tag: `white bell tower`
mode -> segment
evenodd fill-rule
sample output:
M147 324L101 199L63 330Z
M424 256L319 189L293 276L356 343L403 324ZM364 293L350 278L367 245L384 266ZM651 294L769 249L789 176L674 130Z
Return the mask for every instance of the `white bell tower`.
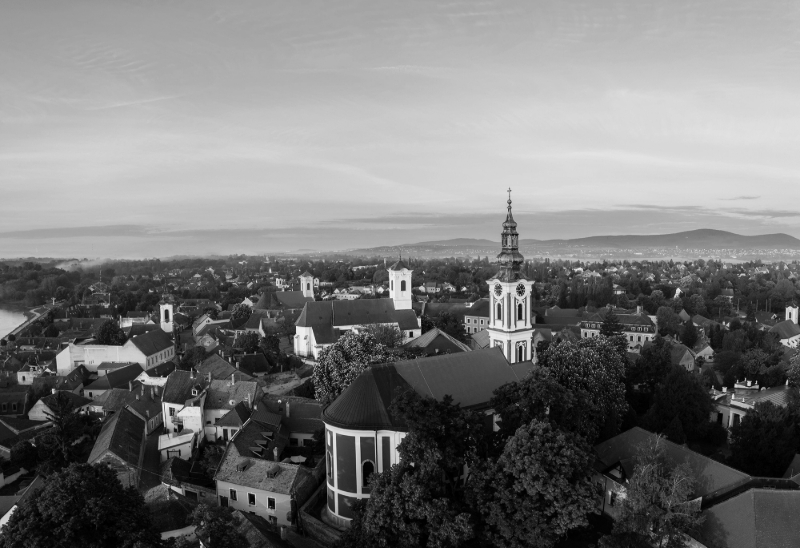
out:
M160 326L162 330L168 333L172 333L173 331L174 314L173 309L173 304L162 300L159 302L160 312Z
M534 359L534 351L532 347L533 321L531 316L532 304L532 281L527 279L519 270L525 259L518 251L518 235L511 211L510 188L507 218L503 224L502 241L502 251L497 257L500 269L497 275L487 281L490 292L490 317L487 329L492 347L500 347L510 364Z
M301 285L301 290L304 297L314 298L314 276L307 271L303 272L299 277Z
M389 290L390 298L393 300L395 309L400 310L412 309L411 275L412 271L406 267L401 258L388 269L389 279Z
M787 306L785 310L786 314L785 320L791 320L793 323L798 324L800 308L794 303Z

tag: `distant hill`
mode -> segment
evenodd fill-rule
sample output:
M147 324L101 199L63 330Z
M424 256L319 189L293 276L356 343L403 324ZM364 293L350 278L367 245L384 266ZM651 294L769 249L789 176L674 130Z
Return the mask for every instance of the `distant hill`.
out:
M605 247L626 249L631 248L667 248L671 247L701 249L743 249L747 248L772 249L800 249L800 240L784 233L780 233L751 236L740 235L725 231L709 229L699 229L690 231L669 234L655 235L630 235L596 236L576 239L554 240L521 240L519 245L556 245Z
M725 231L709 229L700 229L684 232L656 235L618 235L596 236L573 239L540 240L530 239L520 240L520 249L523 255L569 253L598 250L663 250L667 252L671 249L684 250L800 250L800 239L781 233L752 236L745 236ZM405 254L423 257L442 257L458 255L487 255L494 256L499 250L499 242L486 239L459 238L459 239L420 242L401 245L352 250L351 253L366 255L395 255L400 247Z

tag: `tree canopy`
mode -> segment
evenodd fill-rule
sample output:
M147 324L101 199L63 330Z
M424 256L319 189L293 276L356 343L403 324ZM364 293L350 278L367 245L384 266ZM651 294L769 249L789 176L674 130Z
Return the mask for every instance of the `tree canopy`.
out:
M111 319L108 319L99 325L93 335L99 345L112 345L121 346L126 342L127 338L124 332L115 321Z
M13 513L0 538L0 548L71 548L77 546L89 548L104 548L110 546L126 548L161 546L160 535L153 525L141 495L133 488L123 488L113 471L105 465L73 464L63 470L45 477L43 489L34 496L25 498Z
M314 366L312 378L314 384L316 398L326 404L332 402L343 390L349 386L356 377L370 365L375 364L385 363L391 360L392 356L382 344L378 343L370 333L350 331L341 337L333 344L323 349L320 353L318 361Z
M685 545L683 534L692 532L701 524L700 505L689 500L695 489L693 475L687 463L672 466L666 461L662 437L657 437L638 448L634 470L626 486L626 496L620 499L620 513L614 524L612 535L601 540L600 546L605 548L635 546L658 546L664 548L681 548Z

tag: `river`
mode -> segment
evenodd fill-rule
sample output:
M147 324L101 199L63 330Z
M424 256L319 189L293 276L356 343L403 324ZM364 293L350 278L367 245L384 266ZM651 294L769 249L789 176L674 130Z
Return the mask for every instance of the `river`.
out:
M0 307L0 337L5 337L7 334L26 321L26 317L20 310L11 310Z

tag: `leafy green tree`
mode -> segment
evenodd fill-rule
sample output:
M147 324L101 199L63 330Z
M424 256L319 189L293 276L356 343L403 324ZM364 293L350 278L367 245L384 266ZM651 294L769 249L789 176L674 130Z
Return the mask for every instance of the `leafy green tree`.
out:
M604 438L617 434L623 418L627 412L628 406L625 396L625 387L624 380L627 362L627 358L613 339L603 337L580 339L577 343L563 343L551 346L540 357L541 365L548 368L550 373L559 384L570 390L586 392L598 407L600 416L604 422Z
M634 383L639 384L646 392L654 393L657 385L661 383L664 378L672 369L671 352L670 346L665 339L657 335L652 343L648 345L642 350L634 368L631 372L630 380Z
M797 388L800 387L800 349L797 349L791 357L790 360L790 364L787 370L787 375L789 382L790 386Z
M241 348L244 353L253 353L259 348L260 340L259 334L255 332L246 332L241 334L237 337L235 345L239 348Z
M195 346L184 353L180 360L179 365L179 369L186 371L196 367L205 360L208 355L208 353L203 346Z
M500 417L498 422L499 430L495 441L499 446L499 453L504 449L507 439L534 420L551 422L554 426L566 432L571 432L583 437L590 443L594 442L605 422L602 412L592 393L578 389L572 390L560 385L545 367L533 371L522 380L504 385L497 389L491 402L491 406Z
M433 322L434 326L458 340L464 342L467 338L463 324L457 317L446 311L439 314L433 318Z
M231 317L230 318L232 323L237 326L243 324L249 319L252 314L252 308L246 304L242 303L235 305L231 313Z
M377 342L388 348L398 348L402 346L404 339L403 334L398 327L394 325L380 324L373 324L360 327L359 330L369 333L374 337Z
M99 345L111 345L120 346L124 344L127 339L124 332L115 321L111 319L107 319L101 324L97 328L93 335Z
M745 352L742 358L742 364L744 372L748 379L755 380L757 376L766 372L767 366L767 362L769 357L763 350L755 348L757 349L751 349Z
M45 414L53 427L38 438L37 446L39 450L40 472L46 473L63 468L78 459L81 451L81 446L78 442L84 434L92 433L97 423L97 419L87 414L79 413L69 398L59 390L50 406L51 412Z
M320 353L318 361L314 366L312 377L315 389L316 398L325 404L332 402L359 375L370 365L391 362L392 356L382 344L378 343L371 334L364 332L359 333L351 331L340 338L333 344L323 349Z
M38 465L38 449L28 441L22 440L11 447L10 454L10 459L11 463L17 466L23 467L30 471Z
M104 548L110 546L126 548L151 547L161 546L160 534L153 526L142 496L133 488L123 488L112 469L105 465L73 464L63 470L45 477L43 488L35 495L22 500L6 525L0 538L0 548L70 548L78 546L89 548Z
M688 299L689 308L689 312L693 315L699 315L704 316L707 314L707 310L705 300L701 295L697 294L692 294Z
M789 407L779 407L768 401L755 403L754 409L745 414L739 425L731 427L731 465L747 473L755 476L780 477L788 466L797 450L800 440L796 418Z
M352 527L344 534L339 546L414 547L418 546L457 547L473 537L475 523L466 499L466 489L462 476L465 465L475 468L485 452L484 417L480 413L462 409L447 395L442 402L408 391L397 396L389 409L393 418L407 425L408 433L398 447L400 462L389 470L375 476L371 484L371 496L365 504L356 506Z
M600 546L656 546L662 548L681 548L685 546L684 535L692 533L702 522L699 504L690 500L695 488L692 471L687 463L672 466L666 461L663 438L656 437L639 448L633 473L626 486L626 497L621 499L620 514L615 522L611 539L604 539Z
M643 424L652 431L659 432L671 431L685 433L685 437L691 440L698 439L704 432L701 428L709 419L710 414L713 409L713 403L708 393L697 376L678 366L672 366L670 372L658 386L655 393L652 405L643 418ZM683 439L677 439L674 435L669 438L676 442L683 443Z
M623 326L619 320L618 317L612 308L609 308L601 324L600 330L600 334L607 337L619 336L623 334Z
M508 441L498 461L488 461L486 468L477 468L472 486L476 505L485 523L483 537L493 546L504 548L550 548L571 529L587 525L587 515L595 510L597 504L590 481L594 456L590 445L581 436L556 429L548 422L535 420L520 428Z
M699 339L699 335L696 327L692 321L688 321L683 327L681 333L681 342L686 346L691 349L692 349Z
M267 335L261 339L260 346L262 350L266 355L270 355L277 356L280 354L280 339L276 334L272 333L267 333Z
M192 513L192 524L196 527L195 534L211 547L216 548L237 548L248 546L249 542L244 534L237 529L238 522L231 509L203 504L199 504Z
M670 335L677 335L679 331L679 318L673 309L665 306L657 308L656 316L659 334L663 336Z

